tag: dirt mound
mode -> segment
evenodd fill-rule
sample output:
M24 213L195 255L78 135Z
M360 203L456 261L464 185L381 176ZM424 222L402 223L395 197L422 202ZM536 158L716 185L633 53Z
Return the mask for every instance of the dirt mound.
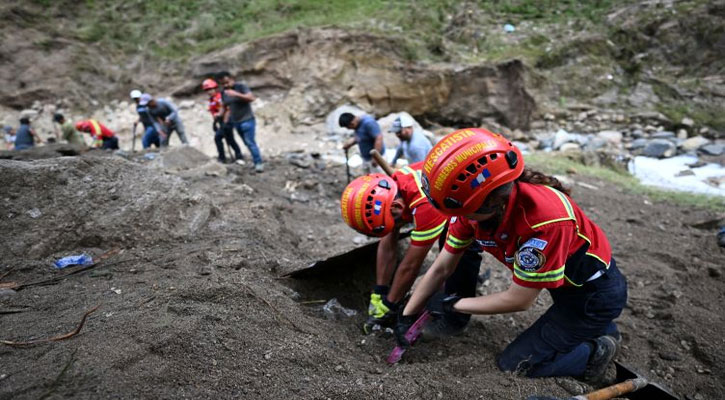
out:
M96 257L114 248L121 250L91 270L41 286L33 286L17 291L0 289L0 338L18 341L69 332L88 308L101 304L78 336L65 341L25 348L0 347L0 398L79 397L157 398L161 397L338 398L485 398L520 399L534 392L566 396L556 379L524 380L496 370L494 355L542 312L550 300L544 295L533 311L511 316L476 317L464 335L447 341L425 341L409 353L403 363L391 369L383 361L392 344L391 337L361 337L358 327L362 321L373 260L360 256L356 263L341 265L326 279L288 280L277 277L314 261L352 248L354 233L340 221L337 200L344 184L338 171L318 162L307 168L294 168L284 159L270 159L265 174L254 174L247 166L227 165L225 176L208 176L198 155L184 148L163 153L150 162L141 153L126 160L105 152L30 161L0 160L0 184L5 188L0 226L6 239L0 250L0 273L11 272L1 281L24 283L57 277L72 270L56 271L50 264L54 258L84 251ZM681 393L699 393L716 399L722 391L724 352L716 345L725 322L717 304L722 290L722 253L709 233L689 226L714 216L707 212L681 209L667 204L643 205L641 198L624 192L599 190L575 193L576 200L609 233L617 258L630 283L630 302L621 319L625 348L620 358ZM484 264L493 274L481 291L490 292L508 285L508 272L488 259ZM351 317L323 313L321 305L334 297L358 314ZM170 174L159 168L164 158L189 167ZM583 388L580 384L566 379L567 387ZM602 188L604 182L588 181Z

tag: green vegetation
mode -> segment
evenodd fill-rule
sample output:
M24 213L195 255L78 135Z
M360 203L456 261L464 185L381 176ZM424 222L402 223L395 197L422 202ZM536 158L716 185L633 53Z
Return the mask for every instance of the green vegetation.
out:
M43 8L43 13L62 16L69 12L79 15L80 26L73 27L73 35L86 42L100 44L124 53L148 52L162 58L176 60L242 42L301 27L332 26L348 27L372 32L402 36L414 42L417 48L406 50L409 57L426 58L440 56L442 39L467 47L474 46L482 53L498 57L520 54L517 49L530 56L538 56L541 45L549 39L540 35L526 39L521 43L501 43L486 33L477 31L483 27L533 20L543 23L561 20L599 20L615 4L622 0L600 0L583 2L572 0L548 1L523 0L475 1L462 2L451 0L370 0L364 1L342 0L325 1L313 0L202 0L150 1L134 0L122 2L108 0L60 1L32 0L35 4Z
M598 178L618 186L631 193L638 194L657 202L665 202L714 210L720 210L725 209L725 198L721 197L666 190L643 185L634 177L627 173L600 167L587 166L574 161L564 156L541 153L535 153L526 155L526 162L535 168L547 173L561 175L566 174L570 171L576 171L576 174Z

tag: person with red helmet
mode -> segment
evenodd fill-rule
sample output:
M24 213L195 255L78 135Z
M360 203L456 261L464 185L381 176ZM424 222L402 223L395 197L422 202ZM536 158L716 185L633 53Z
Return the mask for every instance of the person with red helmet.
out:
M481 129L463 129L450 134L436 144L425 160L422 175L422 186L430 203L442 213L452 217L444 248L418 285L400 316L395 331L399 344L408 345L403 335L425 306L435 315L461 314L500 314L526 310L532 305L542 290L548 289L554 304L532 325L507 346L497 360L499 368L506 371L519 371L530 377L571 376L594 380L603 374L614 355L621 337L613 320L619 316L627 299L627 283L617 267L608 241L603 231L586 216L556 179L526 168L521 151L503 136ZM512 282L506 291L476 297L436 293L441 284L454 269L464 250L475 243L492 255L512 271Z
M420 173L423 165L420 161L397 171L391 177L381 174L366 175L356 179L347 186L342 195L341 208L343 219L348 225L362 234L381 238L377 251L376 264L376 283L371 294L368 312L369 317L362 328L366 334L380 326L390 326L395 323L399 305L415 280L427 254L436 241L445 237L447 220L429 204L421 188ZM468 296L475 295L476 280L481 258L476 252L467 252L462 258L456 273L447 281L446 292L464 294ZM414 224L410 245L396 270L398 237L401 226L410 222ZM470 316L455 317L441 325L436 333L451 333L464 328Z
M115 150L119 149L118 139L114 132L96 120L92 119L79 121L75 125L75 129L80 132L85 132L90 134L92 138L92 142L91 147L96 148L110 149Z
M202 89L209 95L208 104L208 110L211 114L213 119L213 123L212 127L215 134L214 139L218 153L218 161L222 163L226 163L226 159L224 145L223 141L225 140L229 146L233 149L237 160L243 159L240 148L236 142L233 135L233 130L227 129L223 122L222 101L222 96L220 88L218 84L214 79L209 78L202 81Z

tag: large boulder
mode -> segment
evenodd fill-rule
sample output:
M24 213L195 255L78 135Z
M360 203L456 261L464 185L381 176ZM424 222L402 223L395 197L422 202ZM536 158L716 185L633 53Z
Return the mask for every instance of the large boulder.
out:
M675 144L670 141L666 139L654 139L649 142L644 148L641 154L648 157L659 158L666 158L671 157L675 154L676 150Z
M683 142L682 141L681 147L683 151L688 152L696 150L701 147L711 142L707 139L701 136L696 136L691 138L687 139Z

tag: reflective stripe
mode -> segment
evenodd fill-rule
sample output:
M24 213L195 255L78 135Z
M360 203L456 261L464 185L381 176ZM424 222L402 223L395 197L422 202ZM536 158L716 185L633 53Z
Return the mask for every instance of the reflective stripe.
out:
M96 134L92 136L102 136L102 132L99 123L95 120L91 119L89 121L93 127L94 131L95 129Z
M463 240L456 238L450 234L449 233L446 243L449 246L457 249L464 248L468 246L473 242L473 238L467 240Z
M544 225L556 222L564 221L569 220L573 220L577 227L577 233L578 231L578 224L571 204L564 194L553 188L548 186L543 186L545 187L553 192L560 200L564 206L569 217L565 217L546 221L531 226L532 229L535 229Z
M401 172L406 175L410 174L416 171L413 170L413 169L408 166L406 166L402 168L401 167L400 172Z
M411 171L412 174L420 195L420 197L413 201L409 206L409 208L411 208L415 205L422 202L423 201L427 201L427 198L424 193L422 189L422 186L420 176L421 171L416 171L404 166L403 171L407 168Z
M432 239L438 237L442 233L445 228L447 221L445 221L438 226L428 230L424 231L415 231L415 230L411 232L411 239L417 241L424 241Z
M565 266L562 266L558 269L540 273L523 271L515 262L514 264L514 274L520 279L525 281L536 282L552 282L560 280L564 278Z

